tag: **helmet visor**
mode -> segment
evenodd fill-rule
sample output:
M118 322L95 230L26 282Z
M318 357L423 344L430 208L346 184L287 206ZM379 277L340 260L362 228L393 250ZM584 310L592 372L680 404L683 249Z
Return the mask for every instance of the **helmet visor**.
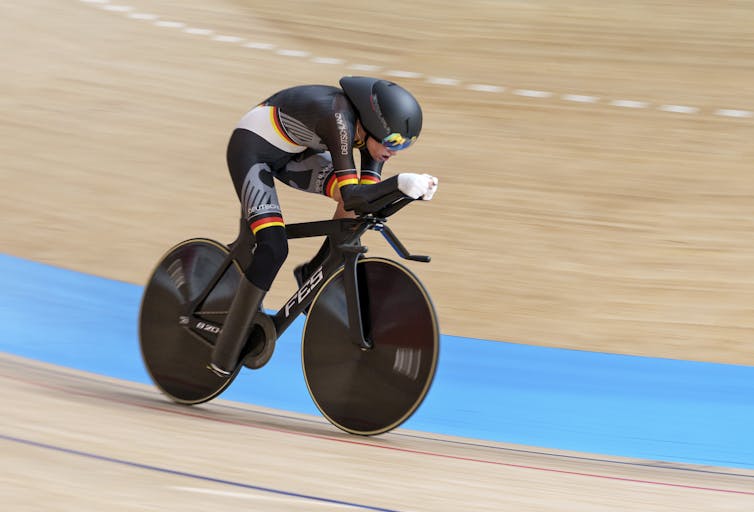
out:
M398 151L407 148L412 145L415 141L417 137L406 138L399 133L392 133L387 136L381 140L382 145L389 149L393 151Z

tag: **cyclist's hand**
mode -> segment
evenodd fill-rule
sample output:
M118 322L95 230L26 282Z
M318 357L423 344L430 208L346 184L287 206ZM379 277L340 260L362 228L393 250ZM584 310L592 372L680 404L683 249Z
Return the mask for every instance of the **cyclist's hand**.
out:
M421 198L425 200L431 200L438 186L438 182L437 178L427 174L402 173L398 175L398 187L401 192L414 199Z
M427 201L431 200L437 190L439 183L438 178L427 174L423 175L430 178L430 185L427 192L422 197L422 199Z

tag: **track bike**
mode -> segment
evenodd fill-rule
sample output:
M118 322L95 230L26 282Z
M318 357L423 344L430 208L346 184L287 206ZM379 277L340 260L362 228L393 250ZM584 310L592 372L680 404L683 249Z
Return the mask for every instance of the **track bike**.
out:
M388 218L413 201L405 196L385 204L378 204L354 217L286 225L288 239L328 236L330 255L273 315L259 311L234 372L225 379L207 370L213 348L238 285L242 271L252 253L253 240L246 225L242 221L237 240L227 246L207 238L194 238L177 244L162 257L148 281L141 303L139 332L142 357L149 374L156 386L173 401L189 405L206 402L223 393L243 367L258 370L270 359L277 339L301 313L307 314L302 337L302 365L306 384L317 409L335 426L354 435L374 435L388 432L405 422L422 403L434 378L439 354L439 330L436 312L425 287L408 268L390 259L363 256L367 251L360 237L369 230L380 232L401 258L429 263L430 257L411 254L386 224Z

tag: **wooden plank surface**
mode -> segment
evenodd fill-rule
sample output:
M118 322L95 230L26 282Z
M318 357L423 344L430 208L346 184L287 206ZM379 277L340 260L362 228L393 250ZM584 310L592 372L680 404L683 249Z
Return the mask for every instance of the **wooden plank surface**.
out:
M367 509L413 511L496 510L559 511L669 511L750 510L754 499L754 471L690 466L572 453L441 436L403 430L373 438L350 436L319 418L271 410L220 400L194 408L170 403L153 388L3 355L0 359L0 398L4 407L0 436L3 463L0 472L0 499L9 510L201 510L239 507L256 510L318 510Z
M431 170L443 180L436 200L404 214L394 223L412 249L433 254L433 264L418 268L435 296L447 334L626 353L743 363L753 363L754 246L751 242L753 182L750 178L752 119L717 116L718 109L754 106L751 40L754 14L751 1L725 5L706 0L676 5L646 1L607 7L598 1L476 2L413 2L397 11L371 9L368 3L311 2L128 2L129 12L107 11L95 4L35 0L4 8L2 38L6 77L0 85L4 118L0 126L4 189L3 250L13 254L137 283L144 281L157 257L173 242L192 236L210 236L229 242L236 228L237 205L223 160L228 134L246 108L276 89L299 83L334 83L355 64L379 65L380 72L411 71L422 75L401 80L419 96L427 113L421 143L389 164L385 172ZM288 222L329 216L329 202L279 187ZM289 270L316 246L297 243L272 297L282 302L294 284ZM183 32L188 27L274 46L269 51ZM664 104L701 108L697 115L662 111ZM468 87L483 84L505 87L502 93L469 91ZM597 104L568 101L566 95L599 97ZM434 85L429 78L458 79L458 86ZM141 12L160 16L155 22L127 17ZM281 50L306 51L307 58L278 54ZM551 97L522 96L520 91L546 91ZM154 25L163 21L184 23L183 29ZM619 101L648 105L644 108L614 106ZM338 57L343 64L321 64L323 57ZM373 252L388 251L375 241Z
M246 109L279 88L301 83L337 83L339 76L371 67L411 88L423 103L427 121L419 144L389 162L385 173L431 171L443 182L434 202L404 211L392 224L412 250L433 255L432 265L414 265L437 301L444 333L589 350L749 364L754 363L754 242L754 182L750 176L754 119L720 114L720 110L751 114L754 104L753 3L748 1L724 4L710 0L678 3L643 1L606 6L597 0L511 2L413 2L398 9L375 9L369 2L167 1L94 4L76 1L33 0L4 6L0 26L2 60L0 144L2 155L2 250L15 255L141 284L165 249L181 239L200 235L230 242L237 227L237 202L225 167L224 154L229 132ZM287 222L327 218L333 209L329 201L279 186ZM293 287L292 267L315 251L318 242L296 242L269 300L282 303ZM384 241L368 238L372 254L391 254Z

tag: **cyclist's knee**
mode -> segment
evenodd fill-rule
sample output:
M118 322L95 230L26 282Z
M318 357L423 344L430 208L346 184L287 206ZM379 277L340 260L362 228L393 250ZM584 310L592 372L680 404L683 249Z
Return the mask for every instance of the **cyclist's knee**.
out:
M262 230L258 233L256 238L257 242L257 251L260 245L265 247L271 254L275 261L279 261L281 265L284 262L288 255L288 241L284 227L276 226Z
M268 291L272 282L288 256L288 243L286 233L284 228L280 226L273 226L262 229L256 233L256 244L250 268L246 272L247 278L257 286Z
M355 213L351 211L346 210L342 197L338 189L332 197L337 203L335 212L333 216L334 219L351 218L355 218Z

